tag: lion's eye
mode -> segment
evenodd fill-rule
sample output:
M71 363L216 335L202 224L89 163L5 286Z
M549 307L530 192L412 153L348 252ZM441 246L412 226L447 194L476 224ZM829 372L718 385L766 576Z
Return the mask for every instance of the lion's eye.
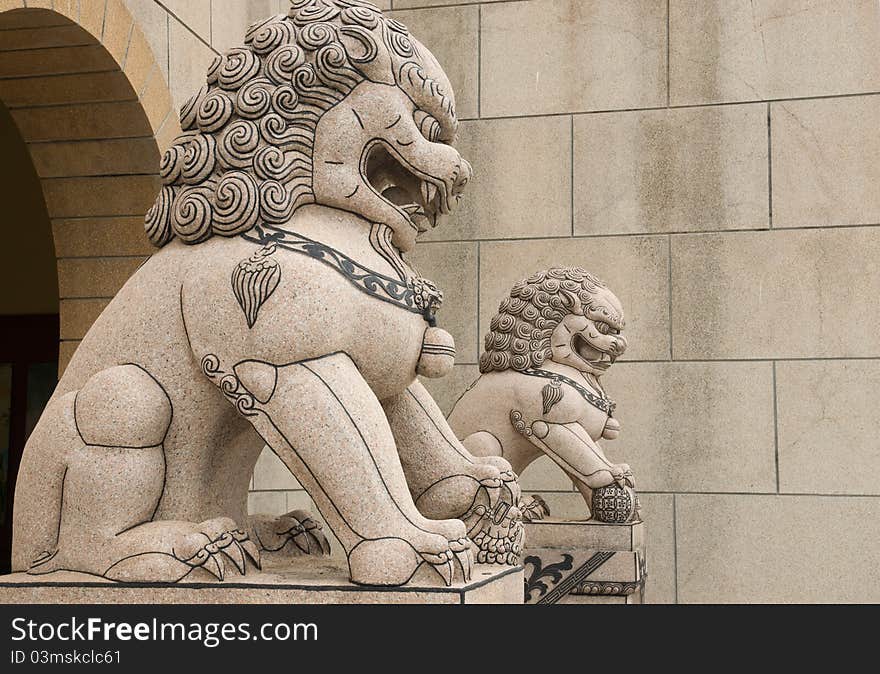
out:
M414 111L414 119L420 131L425 138L431 142L437 142L441 133L441 127L439 123L433 116L421 110Z

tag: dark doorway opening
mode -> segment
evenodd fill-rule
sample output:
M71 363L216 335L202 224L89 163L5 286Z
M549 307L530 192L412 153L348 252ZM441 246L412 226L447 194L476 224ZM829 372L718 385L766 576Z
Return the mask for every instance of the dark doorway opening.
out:
M0 166L0 227L4 240L0 248L0 339L0 574L9 573L11 561L12 519L15 481L25 443L57 383L59 348L59 299L56 264L51 225L47 212L42 188L28 148L7 108L0 102L0 146L4 150Z
M12 517L15 481L25 444L57 384L59 341L59 319L57 315L32 315L28 316L0 316L0 574L10 573L12 532Z

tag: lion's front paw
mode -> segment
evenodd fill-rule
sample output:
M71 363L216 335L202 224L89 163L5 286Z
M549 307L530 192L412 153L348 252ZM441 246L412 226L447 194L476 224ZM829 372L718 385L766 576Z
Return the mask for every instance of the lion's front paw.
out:
M307 512L302 510L295 510L280 516L255 515L250 518L251 527L262 551L272 558L295 557L306 555L326 556L330 554L330 545L322 530L322 525Z
M200 532L187 535L174 546L174 555L177 559L193 569L202 568L221 581L228 575L230 562L241 575L245 575L248 557L258 569L260 565L260 555L257 548L245 532L240 529L233 523L223 523L221 527L211 526L217 521L213 520L202 524Z
M634 483L633 472L628 464L623 463L621 464L617 464L612 467L611 472L615 482L622 487L627 486L631 488L635 487Z
M478 563L513 565L519 564L519 559L522 549L524 531L521 513L517 505L519 501L519 491L516 492L516 501L510 489L485 489L478 497L474 505L463 518L468 530L468 535L477 548L476 559Z
M465 538L448 542L444 537L422 532L412 541L394 537L362 541L351 550L348 557L352 581L361 585L395 586L413 582L424 582L432 584L440 578L444 586L450 586L457 580L463 582L470 581L474 562L470 541Z
M544 499L539 495L532 495L531 500L527 503L523 501L520 504L520 510L522 514L523 521L527 523L542 520L550 516L550 508Z
M219 517L196 524L172 521L146 523L117 538L117 554L121 556L102 573L108 579L119 581L177 582L183 580L223 580L235 570L245 576L249 565L260 569L260 554L258 548L245 532L231 518Z

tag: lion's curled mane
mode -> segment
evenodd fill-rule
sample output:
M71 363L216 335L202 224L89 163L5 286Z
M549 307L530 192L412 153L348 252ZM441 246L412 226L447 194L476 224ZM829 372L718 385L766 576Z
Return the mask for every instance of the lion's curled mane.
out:
M405 26L364 0L291 0L290 14L271 17L248 28L244 46L234 48L215 58L208 71L206 85L180 108L181 134L164 154L159 171L164 185L146 217L146 232L151 242L160 248L176 237L189 244L199 243L215 235L231 237L245 232L258 225L284 225L299 207L314 202L312 179L315 132L320 118L366 79L364 69L391 53L407 61L396 77L423 83L451 111L454 104L420 68L418 45L411 39Z
M501 302L498 314L493 317L484 344L484 351L480 358L480 373L510 370L522 371L539 367L551 357L551 335L562 320L571 313L577 300L585 311L593 306L596 291L607 286L596 277L579 267L554 268L536 273L512 286L510 295Z

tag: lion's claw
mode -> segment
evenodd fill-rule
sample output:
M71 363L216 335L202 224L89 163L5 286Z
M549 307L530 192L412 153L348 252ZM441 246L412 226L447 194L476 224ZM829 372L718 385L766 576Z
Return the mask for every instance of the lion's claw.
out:
M322 530L322 525L307 512L302 510L295 510L277 517L257 515L251 517L251 524L261 550L268 553L291 554L295 556L300 554L326 556L330 554L330 545Z
M453 552L458 566L461 571L462 577L465 582L470 582L472 575L473 559L473 555L469 545L463 550Z
M247 533L239 529L238 529L231 532L236 543L251 560L254 565L259 569L261 569L261 560L259 548L249 537Z
M246 570L246 562L244 552L241 547L237 542L233 541L229 546L223 548L223 552L235 566L241 575L244 575Z
M180 561L194 569L198 568L202 568L222 582L224 578L224 569L217 557L210 553L206 548L203 548L194 555L186 559L180 559Z
M241 575L245 575L247 568L245 552L259 569L259 552L245 532L237 529L232 529L212 534L202 532L187 535L173 556L177 559L193 569L202 568L220 581L224 580L227 575L227 565L225 560L229 560ZM201 528L211 530L210 524L204 523Z
M453 581L454 573L454 568L452 560L447 560L446 562L438 564L433 564L433 568L443 579L446 586L451 586Z

